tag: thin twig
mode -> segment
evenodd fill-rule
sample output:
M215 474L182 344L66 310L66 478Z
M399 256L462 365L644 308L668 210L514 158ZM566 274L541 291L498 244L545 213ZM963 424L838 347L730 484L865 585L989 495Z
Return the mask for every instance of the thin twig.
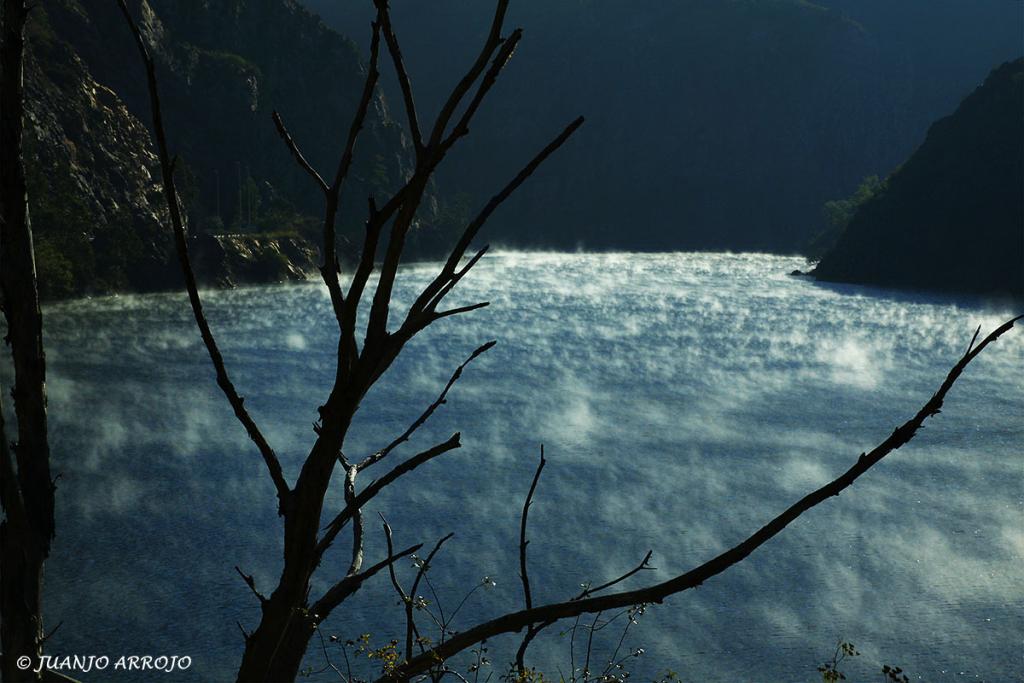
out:
M154 62L139 29L124 0L117 0L123 15L134 36L135 41L146 71L153 124L161 166L162 185L172 224L179 263L183 275L193 313L203 341L215 369L217 382L237 417L262 455L276 489L279 502L278 513L284 515L290 500L291 492L285 479L277 456L244 406L244 398L238 394L228 375L222 356L204 313L189 255L183 217L174 180L174 163L170 156L163 122Z
M613 586L626 580L642 570L651 569L648 564L653 552L649 551L637 566L625 573L596 587L587 586L571 600L579 600ZM549 620L544 622L528 625L526 633L517 652L516 661L520 671L525 671L524 659L526 651L534 639L544 630L554 624L556 620Z
M327 648L326 640L324 637L321 629L317 626L316 630L320 640L322 652L327 663L327 666L315 673L321 673L327 670L327 668L333 669L344 683L348 683L348 679L333 663L330 658Z
M430 301L425 307L425 311L434 311L440 303L451 291L458 283L479 261L489 250L489 245L485 245L461 268L452 275L448 281Z
M502 190L492 197L481 211L466 227L450 254L441 271L423 291L410 309L405 323L415 326L420 323L419 319L428 308L428 304L437 305L435 297L453 278L457 268L468 248L482 227L498 207L538 169L541 164L565 143L584 122L583 117L578 117L522 168L519 172Z
M408 429L390 443L386 447L367 457L356 466L360 471L372 465L385 457L397 447L408 440L414 432L422 426L441 405L445 404L447 395L451 388L461 377L463 371L467 365L494 346L497 342L492 340L477 348L462 364L458 366L437 398L408 428Z
M391 527L382 513L377 513L382 521L383 529L385 534L387 549L389 555L393 554L393 536ZM401 587L394 569L393 565L389 567L389 573L394 587L404 603L408 600L408 596Z
M386 558L357 574L347 576L329 589L320 599L313 604L311 611L318 619L322 620L338 605L361 588L364 582L385 568L391 569L394 563L398 560L414 553L421 548L423 544L416 544L396 553L390 547Z
M542 443L540 454L540 459L522 509L520 535L520 575L522 581L525 605L527 609L531 609L533 605L527 563L527 547L529 543L527 536L528 515L539 480L546 462L544 455L544 447Z
M466 94L483 71L494 52L501 43L501 32L510 0L498 0L488 36L478 56L467 72L452 91L436 119L429 143L431 147L438 145L441 141L449 122Z
M351 167L356 143L365 121L380 74L378 66L381 23L381 12L378 12L377 20L373 22L370 56L366 78L356 113L350 126L343 153L340 158L334 179L326 194L323 233L324 260L319 271L328 289L334 311L342 336L339 358L339 369L348 369L358 352L353 325L349 325L347 317L350 311L341 288L336 243L336 220L343 186Z
M438 627L440 634L440 641L443 642L446 636L450 619L446 617L443 604L438 593L429 576L424 576L424 580L433 598L439 614L435 616L431 610L427 610L432 619ZM469 591L470 596L479 585ZM463 601L469 596L464 596Z
M522 509L521 517L519 555L520 559L520 573L523 589L525 608L530 610L533 606L531 588L528 572L527 549L529 542L527 538L528 512L531 506L533 497L546 461L544 455L544 448L543 443L540 448L540 459ZM527 632L517 651L515 661L516 670L521 677L526 673L525 660L525 653L528 646L535 636L536 629L534 623L527 626Z
M508 62L523 34L522 28L517 28L503 43L501 48L493 60L476 93L465 110L454 128L441 146L446 149L450 148L458 139L469 133L469 124L489 91L496 82L500 73Z
M434 547L419 567L418 571L411 589L410 598L405 604L406 620L406 660L411 660L412 656L413 641L415 629L414 614L413 614L418 587L420 582L430 567L430 564L445 542L452 538L455 533L450 533L438 540Z
M651 569L648 565L654 551L649 550L641 562L634 568L622 575L596 587L587 587L574 599L579 600L606 589L624 581L640 571L647 569Z
M389 570L391 582L399 596L407 615L407 628L411 628L414 635L419 639L419 632L414 619L409 610L414 605L415 597L415 584L412 595L406 593L402 587L393 566ZM382 514L378 513L383 523L385 535L389 550L392 546L392 531L389 524ZM425 610L435 623L440 626L442 624L438 620L428 608L424 607ZM432 550L431 557L436 552L437 546L433 552ZM411 658L411 654L406 657L406 661ZM425 650L421 643L421 651ZM417 576L416 583L418 584L419 576Z
M584 681L588 680L590 676L590 661L593 649L593 639L596 628L602 612L595 613L594 619L589 629L583 672L584 677Z
M299 165L305 172L311 176L322 192L326 193L330 190L322 177L312 166L299 149L294 139L287 129L278 111L274 110L271 117L278 133Z
M456 433L446 441L422 452L398 465L379 479L375 480L359 493L327 526L324 535L316 546L316 553L319 558L333 541L337 534L359 509L375 496L384 488L401 476L415 469L426 462L447 452L461 447L460 434Z
M606 675L612 672L613 669L624 661L626 658L618 659L618 655L631 627L635 623L632 618L628 619L614 651L609 660L608 664L603 673Z
M415 105L410 79L404 64L399 43L391 22L388 6L388 0L374 0L387 44L398 79L407 115L410 132L416 153L418 158L422 155L424 147Z
M439 320L444 318L469 312L484 308L490 305L490 302L485 301L477 303L443 311L434 313L431 317L431 321Z
M344 150L341 156L331 188L332 192L339 192L351 168L356 144L372 101L376 86L380 76L379 65L379 50L381 26L384 15L379 10L377 17L371 26L372 33L367 73L357 110L349 129Z

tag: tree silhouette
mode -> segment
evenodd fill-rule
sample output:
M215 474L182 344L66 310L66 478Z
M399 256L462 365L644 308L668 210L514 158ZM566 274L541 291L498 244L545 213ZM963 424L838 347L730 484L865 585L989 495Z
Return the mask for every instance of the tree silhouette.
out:
M34 664L44 643L41 607L43 570L54 535L54 484L51 480L46 405L46 373L39 300L23 158L24 78L24 38L28 7L24 0L3 0L2 44L0 48L0 206L0 289L14 369L13 404L17 420L16 439L9 449L0 400L0 502L5 516L0 525L0 646L4 652L0 667L0 678L6 681L32 680L37 674L20 670L16 662L27 656Z
M909 441L927 418L939 412L945 396L967 365L988 345L1013 326L1014 318L978 341L977 336L923 409L836 479L802 498L735 547L691 570L660 583L629 591L605 592L646 565L650 555L633 571L563 602L533 606L526 558L527 513L544 460L538 469L521 520L520 559L525 608L475 626L431 647L420 642L420 653L413 652L415 628L409 595L401 589L393 572L394 561L418 551L421 544L395 551L387 525L388 555L368 567L363 554L364 508L377 494L424 463L460 447L460 433L397 464L361 489L356 486L360 474L385 460L433 415L468 363L493 346L493 341L481 345L457 368L439 396L405 432L374 453L354 461L344 452L348 429L366 393L383 376L411 339L440 319L482 309L488 301L449 309L440 308L446 297L488 251L486 245L467 259L469 248L492 213L584 122L581 117L572 122L518 172L463 230L437 275L420 292L403 317L392 316L392 295L406 243L432 175L454 145L469 132L470 124L522 38L520 28L503 35L508 0L498 0L490 29L478 57L454 87L431 127L422 126L386 0L374 0L376 11L364 88L335 172L329 182L309 163L277 112L271 117L286 147L324 196L322 279L328 289L338 328L337 365L333 387L319 411L314 442L293 485L286 480L275 452L253 420L230 379L204 312L189 259L187 234L174 181L175 159L170 153L162 119L153 58L125 0L118 0L145 66L164 189L192 311L217 375L217 382L262 457L276 489L284 537L284 565L276 586L267 596L258 589L252 576L238 570L262 606L257 629L245 633L245 648L237 679L248 682L294 680L316 627L375 575L387 568L408 609L404 650L382 679L404 679L442 671L445 660L497 634L526 630L515 660L520 676L526 676L525 656L530 642L541 630L561 619L652 602L692 588L743 560L799 516L843 490L888 454ZM361 128L377 87L382 39L389 54L400 88L416 166L402 186L384 202L370 196L362 251L346 287L342 286L335 241L335 220ZM311 581L323 557L347 526L351 529L351 561L347 573L318 597L311 596ZM324 499L336 467L344 471L345 508L325 519ZM367 286L375 269L380 274L371 295ZM359 325L361 307L366 310L365 327Z

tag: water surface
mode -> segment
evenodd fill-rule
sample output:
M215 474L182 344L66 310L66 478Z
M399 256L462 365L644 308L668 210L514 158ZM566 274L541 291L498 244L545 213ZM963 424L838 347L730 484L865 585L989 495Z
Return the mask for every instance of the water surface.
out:
M531 568L536 602L565 599L582 584L622 574L653 548L655 568L627 585L658 581L702 562L742 539L806 492L836 476L922 406L963 351L977 325L987 331L1013 313L1006 308L856 287L832 287L786 276L798 259L733 254L581 255L502 253L487 257L458 289L452 304L489 300L492 307L442 322L414 342L364 404L345 449L352 459L373 451L401 432L437 394L456 365L485 340L498 339L497 346L470 366L445 405L395 460L461 431L464 447L410 474L370 506L367 552L370 563L385 552L375 513L388 517L401 547L456 532L429 574L438 594L424 596L450 610L487 575L497 584L469 598L453 628L521 606L517 553L519 513L542 443L549 459L531 514ZM848 670L853 678L874 679L882 663L897 664L924 680L1019 681L1024 613L1024 474L1020 453L1024 424L1024 333L1015 329L973 364L912 445L894 453L847 492L812 511L733 570L645 612L620 652L642 647L646 654L630 662L636 678L670 667L692 681L811 681L839 638L853 641L863 654ZM259 607L233 568L238 565L269 593L280 564L280 524L265 467L218 391L183 295L110 297L62 304L46 310L55 470L60 472L57 543L47 570L47 621L64 623L48 645L52 654L187 654L195 661L187 675L80 676L94 680L229 680L243 648L236 621L254 628ZM235 382L293 479L313 439L312 422L333 378L336 329L325 288L313 283L206 293L207 310ZM395 594L383 576L324 626L344 640L369 631L378 645L404 632ZM532 664L555 675L582 664L583 631L570 649L569 623L555 628L533 648ZM404 271L395 297L406 304L437 268L427 263ZM598 634L590 668L602 669L621 633L622 619ZM347 568L347 537L322 567L314 593ZM513 653L514 642L505 638L489 644L496 677ZM326 508L341 508L339 485ZM400 568L407 586L414 570L406 562ZM319 669L324 655L316 650L308 662Z

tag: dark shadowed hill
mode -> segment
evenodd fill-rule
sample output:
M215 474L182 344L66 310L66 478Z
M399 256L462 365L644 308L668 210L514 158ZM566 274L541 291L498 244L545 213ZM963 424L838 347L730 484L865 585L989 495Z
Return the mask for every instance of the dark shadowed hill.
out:
M833 249L821 261L813 274L824 280L979 293L1006 293L1024 297L1024 59L999 66L957 109L955 113L934 123L921 147L883 183L873 196L859 207Z
M710 248L794 250L818 230L823 201L852 192L864 176L885 173L920 144L929 123L949 109L949 102L980 81L992 64L1020 53L1019 3L984 0L963 4L932 21L928 1L904 0L894 4L914 10L867 14L792 0L514 0L508 25L525 27L525 38L473 131L471 146L441 173L444 186L481 202L527 152L579 112L589 119L576 138L497 216L488 231L501 241L533 245L659 249ZM449 85L472 56L488 23L494 3L480 0L393 0L394 20L423 109L437 109L437 92ZM360 0L304 0L330 23L366 46L371 3ZM942 50L965 66L938 72L929 68Z

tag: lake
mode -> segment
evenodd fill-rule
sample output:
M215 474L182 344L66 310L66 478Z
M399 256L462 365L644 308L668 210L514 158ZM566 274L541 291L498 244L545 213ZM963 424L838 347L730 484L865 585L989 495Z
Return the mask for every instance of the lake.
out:
M653 549L652 569L625 585L637 586L681 573L735 544L804 494L839 474L925 404L981 324L983 334L1015 313L1009 306L860 287L823 285L787 275L801 259L745 254L569 254L505 252L486 257L453 294L453 305L489 299L491 307L443 321L415 340L364 403L345 448L354 460L397 437L437 395L456 366L481 343L496 338L498 345L469 366L444 405L393 461L461 431L464 446L405 477L368 507L367 563L384 556L378 511L388 517L400 548L455 532L428 574L436 593L419 591L448 614L486 576L496 585L473 592L451 627L457 630L523 605L518 572L518 516L543 443L548 461L530 514L530 566L536 603L567 599L585 582L615 578ZM645 612L629 630L619 655L643 648L628 664L639 681L671 667L686 681L813 681L841 638L863 653L843 668L852 680L879 680L881 664L894 664L927 681L1019 681L1024 627L1024 330L1014 329L976 360L912 444L895 452L844 493L811 511L732 570ZM268 594L279 570L281 536L274 493L261 459L219 392L183 294L159 294L66 302L45 309L54 469L58 473L58 536L46 576L47 625L63 624L47 645L50 654L190 656L190 670L173 674L77 673L85 681L232 681L243 645L237 622L254 629L259 606L233 568L238 564ZM333 379L336 329L325 287L313 283L206 292L206 308L235 384L279 455L292 482L313 440L312 423ZM368 632L375 647L405 636L401 610L386 575L379 576L323 626L343 641ZM554 677L582 664L588 634L568 623L553 627L533 647L528 662ZM599 671L614 651L627 620L621 617L596 634L590 667ZM319 570L315 594L344 573L349 557L347 532ZM420 263L402 272L396 297L402 307L438 267ZM488 643L494 682L514 655L514 637ZM341 481L337 476L327 513L341 508ZM315 639L307 664L322 669L324 655ZM399 571L407 588L415 570L405 561ZM338 680L330 669L311 680Z

